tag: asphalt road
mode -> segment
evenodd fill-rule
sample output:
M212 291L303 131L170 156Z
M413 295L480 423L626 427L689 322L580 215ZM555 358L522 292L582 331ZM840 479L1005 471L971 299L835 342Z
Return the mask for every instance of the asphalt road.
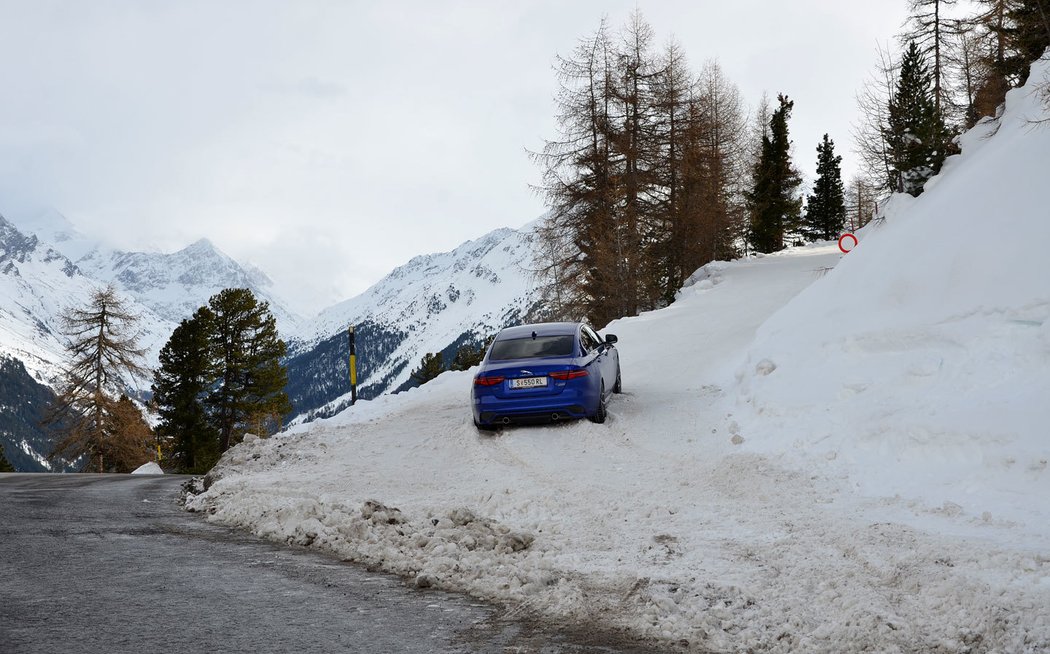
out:
M455 595L405 586L399 579L374 573L312 550L282 547L205 521L200 516L184 512L177 502L182 476L0 474L0 652L7 654L54 653L107 654L151 652L208 653L332 652L397 653L473 652L498 654L629 652L653 651L610 634L565 630L508 618L502 608Z

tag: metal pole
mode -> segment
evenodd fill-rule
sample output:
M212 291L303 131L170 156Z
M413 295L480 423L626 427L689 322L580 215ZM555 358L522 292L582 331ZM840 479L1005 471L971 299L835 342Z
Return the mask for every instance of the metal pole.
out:
M349 363L351 394L351 405L356 404L357 392L356 386L357 382L356 365L355 340L355 329L354 325L350 325L348 329L349 341Z

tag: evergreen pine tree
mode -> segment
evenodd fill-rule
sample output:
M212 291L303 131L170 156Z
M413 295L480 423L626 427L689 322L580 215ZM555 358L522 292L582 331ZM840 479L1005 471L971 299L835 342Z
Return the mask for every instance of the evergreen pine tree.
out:
M0 445L0 473L7 472L16 472L13 466L9 462L6 458L4 452L4 448Z
M219 454L219 432L211 423L203 403L216 379L210 348L210 333L214 316L207 307L202 307L189 319L183 320L174 331L159 355L160 368L155 372L153 386L154 400L160 415L160 422L157 427L157 434L171 441L174 464L178 470L188 473L205 473L217 461Z
M817 166L817 178L814 184L813 191L807 198L805 215L803 219L802 232L808 240L833 240L841 234L845 220L845 211L844 188L841 176L840 164L842 157L834 154L834 143L826 133L817 148L818 157Z
M249 289L226 289L210 298L208 307L212 314L209 343L216 374L216 383L206 399L212 423L219 432L219 448L222 453L239 442L248 429L275 431L282 417L292 409L284 390L288 375L280 360L286 352L286 345L278 336L275 320L266 302L259 303Z
M420 366L411 372L411 379L418 385L423 385L436 377L446 370L441 353L426 353L421 360Z
M897 192L906 192L916 197L920 194L926 181L938 172L948 153L948 134L943 122L937 115L931 89L931 77L923 56L916 45L912 42L903 56L896 92L889 102L888 122L886 139L890 154L893 178Z
M484 343L464 345L458 348L449 369L459 371L467 370L481 363L486 353L486 347Z
M794 103L781 93L778 97L779 106L770 117L770 132L762 137L761 153L754 169L752 190L748 194L748 206L751 216L749 239L755 251L765 253L779 251L785 247L785 235L798 227L802 199L797 196L797 189L801 182L801 177L791 162L788 121Z

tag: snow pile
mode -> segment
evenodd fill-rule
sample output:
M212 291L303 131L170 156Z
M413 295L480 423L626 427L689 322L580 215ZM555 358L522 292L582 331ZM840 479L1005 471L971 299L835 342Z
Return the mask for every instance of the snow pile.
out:
M417 390L360 403L347 412L268 439L250 438L227 453L188 508L283 542L314 546L409 577L420 587L441 587L506 602L518 611L621 628L657 641L659 648L725 652L1050 652L1050 517L1047 505L1045 398L1050 396L1047 265L1022 239L994 252L986 217L994 206L997 227L1045 238L1045 210L1034 179L1050 179L1050 131L1027 131L1018 113L1036 109L1029 95L1014 93L998 134L983 141L971 134L965 151L920 200L899 204L844 258L832 243L702 269L669 308L608 325L619 338L625 393L611 401L606 425L580 422L478 435L468 408L471 373L447 373Z
M164 474L160 466L155 462L147 462L134 470L129 474L146 475L155 475Z
M885 210L885 224L872 226L861 243L839 266L765 323L739 372L739 397L751 415L744 429L750 445L763 452L791 451L849 467L850 479L868 493L922 498L930 504L942 504L949 496L970 514L988 519L1050 520L1046 506L1013 498L1050 497L1050 272L1050 228L1043 186L1050 177L1050 126L1034 127L1030 120L1043 117L1040 94L1030 88L1011 91L1001 125L987 122L964 136L961 155L946 161L945 170L921 197L897 196ZM1036 81L1050 71L1046 63L1032 72Z

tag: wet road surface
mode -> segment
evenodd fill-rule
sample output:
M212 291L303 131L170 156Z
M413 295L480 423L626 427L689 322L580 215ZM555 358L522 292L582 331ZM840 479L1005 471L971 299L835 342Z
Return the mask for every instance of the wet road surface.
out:
M374 573L316 551L282 547L224 527L206 523L201 516L185 512L177 502L184 476L0 474L0 651L11 654L171 652L188 653L366 652L527 654L534 653L635 653L655 651L613 634L561 629L507 618L502 608L453 594L412 588L393 577Z

